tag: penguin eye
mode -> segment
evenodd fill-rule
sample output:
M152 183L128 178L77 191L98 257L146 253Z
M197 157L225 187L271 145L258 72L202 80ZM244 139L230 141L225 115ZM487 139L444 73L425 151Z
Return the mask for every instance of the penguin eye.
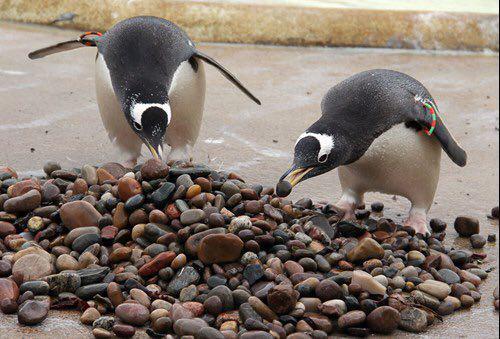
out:
M141 131L143 129L142 125L136 122L133 122L133 124L134 128L138 131Z
M325 163L327 161L328 157L328 155L326 154L324 154L318 158L318 161L321 163Z

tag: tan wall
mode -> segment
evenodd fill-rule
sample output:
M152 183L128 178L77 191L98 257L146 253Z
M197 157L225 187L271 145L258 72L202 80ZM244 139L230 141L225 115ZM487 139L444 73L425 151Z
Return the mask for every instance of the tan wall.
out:
M139 15L153 15L163 17L173 21L183 27L194 40L216 42L277 44L284 45L364 46L377 47L467 50L499 50L499 39L498 35L499 17L495 14L426 12L302 7L295 6L257 5L198 1L194 2L157 0L0 0L0 19L38 23L47 23L66 11L79 14L74 23L67 26L87 30L94 29L104 31L115 23L126 18Z

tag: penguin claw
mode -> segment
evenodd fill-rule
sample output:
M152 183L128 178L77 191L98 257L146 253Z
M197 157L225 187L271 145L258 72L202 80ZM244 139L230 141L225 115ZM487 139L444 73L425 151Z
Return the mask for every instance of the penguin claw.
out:
M168 162L168 165L171 167L185 168L194 167L192 160L188 161L176 160L172 160Z
M430 235L430 233L428 229L425 221L423 222L420 220L415 220L410 218L405 222L405 226L407 226L411 227L415 230L417 234L421 234L425 236L426 237Z
M122 166L126 168L127 169L133 169L137 164L137 159L132 159L127 161L123 163L122 162Z
M357 219L355 213L354 207L352 205L342 204L338 204L334 206L344 213L342 217L342 220L345 221L356 221Z

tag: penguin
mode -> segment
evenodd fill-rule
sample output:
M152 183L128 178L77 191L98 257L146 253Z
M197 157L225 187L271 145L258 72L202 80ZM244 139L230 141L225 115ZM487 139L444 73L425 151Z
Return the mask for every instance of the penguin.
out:
M331 88L323 99L321 106L323 115L296 140L293 165L285 172L280 181L288 180L292 187L303 181L323 174L337 168L343 195L337 205L344 210L346 219L352 219L356 208L364 205L364 194L368 192L376 192L406 197L411 203L411 209L404 225L413 227L418 234L428 234L427 223L427 215L433 203L439 179L442 149L460 168L467 164L467 154L459 145L447 128L430 93L420 82L406 74L391 70L377 69L356 74Z
M86 33L76 40L67 41L29 53L29 59L38 59L56 53L87 46L97 46L95 73L95 82L98 105L103 124L108 133L110 139L120 150L128 155L128 161L124 164L130 168L135 166L141 153L142 144L146 145L155 159L163 159L164 142L170 146L170 153L166 159L170 162L189 163L192 159L193 148L198 137L201 125L204 106L206 81L204 62L218 69L223 75L252 100L260 106L261 102L228 70L211 57L197 50L193 42L181 28L168 20L151 16L142 16L127 19L116 24L104 34L96 33Z

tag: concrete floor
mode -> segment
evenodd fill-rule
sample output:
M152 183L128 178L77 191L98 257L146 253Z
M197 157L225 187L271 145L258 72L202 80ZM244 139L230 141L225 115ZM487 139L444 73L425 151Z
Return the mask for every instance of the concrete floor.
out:
M207 67L208 85L204 123L196 151L196 160L221 169L238 171L249 182L273 185L290 163L295 138L318 117L320 99L332 85L357 72L373 68L389 68L405 72L422 81L436 98L451 130L469 154L469 165L463 169L454 166L449 159L443 158L442 177L431 216L441 218L452 224L455 217L462 213L481 219L483 234L498 233L498 223L489 221L486 217L492 207L498 205L499 153L498 117L499 107L499 60L497 54L434 53L359 49L284 48L228 45L202 45L199 49L214 57L234 72L263 102L261 108L253 104L215 71ZM108 141L97 111L93 80L95 50L86 48L38 61L29 61L26 56L30 50L75 37L78 33L43 27L0 23L0 165L9 165L24 173L38 173L46 160L55 160L68 167L124 160ZM499 284L496 270L482 287L483 301L470 312L459 312L429 330L426 335L430 337L499 337L498 313L493 310L492 290ZM91 332L79 325L76 313L65 312L61 318L52 316L41 326L30 329L17 327L15 317L0 315L0 337L25 336L29 334L44 336L64 336L70 328L71 337L86 336ZM337 176L333 172L301 184L291 198L306 196L319 200L337 201L340 193ZM402 220L409 205L405 200L377 195L368 195L367 203L380 199L387 204L387 216ZM498 246L488 246L483 250L490 255L484 266L498 268ZM468 246L466 241L458 240L452 226L449 230L448 245Z

